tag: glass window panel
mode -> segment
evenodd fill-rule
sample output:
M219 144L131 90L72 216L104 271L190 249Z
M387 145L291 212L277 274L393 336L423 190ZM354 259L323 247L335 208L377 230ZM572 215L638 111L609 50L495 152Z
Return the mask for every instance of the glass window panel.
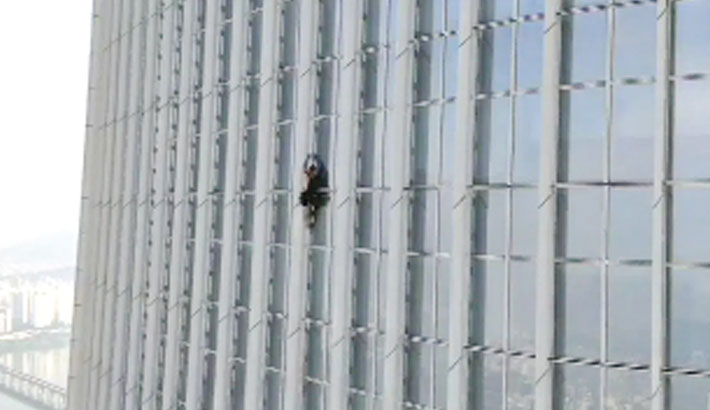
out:
M495 99L486 99L478 101L476 105L477 115L477 128L478 136L475 140L474 153L475 161L474 182L506 182L508 173L509 142L510 128L510 98L497 98Z
M594 266L571 264L558 265L558 274L561 275L560 290L563 296L562 322L559 330L562 334L562 353L568 356L592 358L598 358L600 354L600 332L601 284L600 269Z
M507 408L510 410L529 410L534 408L534 392L535 370L534 360L512 357L508 361L508 387Z
M416 68L415 101L418 102L429 100L442 95L443 67L445 42L443 38L437 38L432 40L421 42L417 48L416 57L417 64Z
M438 193L434 190L424 190L416 189L411 194L410 219L409 245L408 249L417 252L426 252L430 253L435 252L438 244L436 227L438 211L437 207L438 203Z
M614 96L613 129L613 139L611 149L611 179L617 181L651 181L653 177L654 158L653 154L655 129L655 87L651 84L641 86L622 86L615 88Z
M560 220L558 230L560 250L560 256L588 258L598 258L601 254L601 229L603 200L602 189L596 188L587 188L583 189L558 189L558 211Z
M437 291L436 282L436 260L432 257L408 257L406 311L406 333L409 335L419 335L423 336L434 337L436 333L436 320L434 299Z
M375 195L371 193L360 193L357 195L356 234L355 243L357 247L367 248L371 248L375 246L377 238L377 234L375 222L376 216L374 212L376 204L375 203Z
M443 121L442 148L442 158L441 163L442 173L441 178L443 183L449 185L453 184L456 164L457 142L456 128L457 114L457 108L455 103L448 103L443 106Z
M363 253L355 253L354 285L353 314L353 325L360 327L374 327L376 323L376 303L373 302L377 284L377 266L375 256ZM363 338L367 336L362 335Z
M425 107L416 107L414 114L414 135L412 139L413 144L412 149L413 160L411 161L412 173L411 177L412 183L417 185L434 184L438 182L439 172L439 140L441 133L441 119L442 107L439 105L430 105Z
M560 148L561 157L560 166L560 178L569 181L601 181L603 172L604 142L606 131L605 123L606 111L605 93L604 89L598 88L580 91L562 92L562 98L563 112L567 110L567 118L562 120Z
M537 254L537 226L538 214L537 210L538 200L538 193L536 189L514 189L512 198L513 202L512 241L512 254L516 255L533 256Z
M273 239L275 243L290 244L290 217L291 213L290 198L290 194L273 195L274 218L273 231Z
M607 372L607 384L608 388L605 400L605 409L616 410L651 410L651 402L649 398L652 394L650 387L651 383L650 374L646 372L634 372L625 370L609 369Z
M533 22L531 23L524 23L519 25L518 42L518 88L522 89L537 88L541 86L542 80L543 56L543 22Z
M513 16L513 1L488 0L484 0L482 3L482 14L485 20L501 20Z
M563 389L563 396L561 409L566 410L596 409L600 408L599 386L600 382L600 372L598 368L585 366L564 365L556 367L558 368L562 377Z
M675 71L680 74L692 72L705 72L710 70L710 53L707 52L707 39L710 38L710 25L707 24L707 20L710 15L710 2L704 1L687 1L685 2L675 2L675 59L676 67Z
M569 73L563 73L563 82L568 83L586 82L605 78L606 69L607 39L607 13L588 13L563 17L564 22L563 41L569 43L565 50L570 54L563 58L569 61ZM590 0L596 3L598 0Z
M517 97L516 103L516 127L514 160L513 181L519 183L536 183L539 175L540 147L542 129L541 120L542 112L540 95L524 95Z
M427 406L431 406L433 400L430 386L433 381L431 375L434 350L434 346L429 344L415 343L410 343L405 346L405 382L404 400L416 405Z
M504 267L501 261L474 261L472 276L472 298L473 302L470 333L471 343L475 345L502 346L502 332L504 324L503 308L504 304Z
M670 386L670 409L706 409L710 404L710 379L704 378L699 378L683 376L673 376L668 378Z
M651 351L651 272L649 267L610 266L608 274L608 355L610 360L637 363L650 363Z
M674 137L673 148L673 175L675 179L710 178L710 133L710 81L676 81L675 91L673 133Z
M449 98L456 97L458 94L458 49L459 49L457 36L447 37L446 41L444 69L444 97Z
M439 251L446 252L450 252L452 239L453 217L454 214L453 209L452 192L449 186L439 190L439 215L440 219L439 222L438 245Z
M648 189L611 189L610 200L609 255L610 259L642 259L651 260L652 216L652 191Z
M480 52L482 56L479 77L481 92L488 93L509 90L511 83L511 60L512 38L512 28L508 26L493 29L489 29L482 31Z
M506 192L503 190L490 190L486 191L477 191L473 197L472 220L472 249L474 254L504 255L505 251Z
M502 407L503 401L503 388L502 383L503 357L495 355L475 354L472 358L471 368L472 370L469 374L469 386L470 402L475 404L471 408L486 410L498 410ZM480 395L475 395L480 391Z
M448 322L449 311L450 279L450 263L449 259L443 258L437 258L436 265L435 281L436 289L436 324L436 337L440 339L448 339L449 320Z
M545 9L545 0L521 0L520 5L521 15L527 15L539 13L543 13Z
M671 365L681 367L703 369L710 369L710 314L710 270L700 268L692 270L673 269L671 273L670 284L670 357Z
M511 321L509 330L510 336L510 345L512 349L534 352L535 348L535 334L536 288L536 266L534 262L511 262L510 281L510 301Z
M438 408L442 409L446 408L447 392L447 376L449 372L448 355L448 349L436 345L435 350L435 367L434 394L435 398L434 405Z
M620 78L654 76L656 67L655 61L656 47L656 8L655 4L645 6L616 8L615 45L615 77Z
M706 261L710 260L710 237L710 193L709 189L686 189L678 188L673 190L673 227L672 231L673 247L672 255L674 261Z
M328 293L327 287L327 282L329 262L329 252L315 249L309 250L308 307L307 314L309 318L327 320L327 305L326 301Z

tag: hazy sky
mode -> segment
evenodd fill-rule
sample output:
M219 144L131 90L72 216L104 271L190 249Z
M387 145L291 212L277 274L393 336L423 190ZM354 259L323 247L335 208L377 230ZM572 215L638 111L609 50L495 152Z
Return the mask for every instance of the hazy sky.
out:
M78 229L80 187L82 166L88 63L90 40L91 0L35 0L31 1L0 1L0 50L2 58L0 65L0 250L13 244L61 231Z

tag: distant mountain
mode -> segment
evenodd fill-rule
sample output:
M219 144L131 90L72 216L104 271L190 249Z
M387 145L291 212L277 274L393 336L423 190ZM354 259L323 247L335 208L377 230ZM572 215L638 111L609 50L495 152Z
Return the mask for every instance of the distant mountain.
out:
M62 231L0 250L0 277L14 274L33 273L50 270L72 267L76 264L77 241L78 237L76 232L68 231Z

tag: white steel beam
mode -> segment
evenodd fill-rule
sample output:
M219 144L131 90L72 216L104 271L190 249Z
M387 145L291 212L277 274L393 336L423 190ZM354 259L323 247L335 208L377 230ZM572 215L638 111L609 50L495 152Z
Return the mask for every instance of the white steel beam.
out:
M670 77L673 71L673 40L672 36L673 20L673 0L659 0L657 4L656 101L655 157L654 166L654 192L652 244L652 344L651 369L652 389L651 410L662 410L669 409L668 384L662 371L668 363L668 323L669 317L668 276L669 272L668 263L670 245L668 240L670 211L672 204L672 197L667 182L672 176L670 161L671 156L672 84Z
M479 22L480 0L461 2L459 29L458 85L459 93L456 101L457 107L456 142L455 170L452 189L453 195L453 209L444 212L452 211L454 224L452 228L451 274L450 280L453 285L450 289L449 322L448 372L447 381L447 408L451 410L468 410L469 369L467 353L464 349L468 342L469 326L469 299L471 276L471 197L467 191L467 187L473 180L473 159L476 117L475 100L477 85L479 50L478 32L473 27Z
M386 215L389 219L389 235L386 288L386 307L387 314L385 326L384 355L384 387L383 408L388 409L402 408L403 398L403 370L405 310L405 297L407 261L407 244L409 196L406 188L409 184L409 164L410 136L412 124L412 108L413 68L415 52L414 44L416 3L412 1L399 1L394 19L398 19L396 36L393 48L393 65L391 73L393 80L392 118L388 122L387 137L388 141L386 157L391 164L389 175L390 201Z
M202 96L198 174L197 207L195 221L195 253L191 294L190 319L190 340L188 366L188 378L186 400L186 409L195 409L202 408L203 386L203 376L205 357L205 323L207 314L206 297L207 283L209 279L212 204L211 187L215 138L214 131L214 109L216 102L215 83L216 73L215 73L218 42L217 37L217 19L220 9L217 1L205 1L204 12L204 54L202 58Z
M106 342L103 338L107 295L110 291L108 287L108 267L107 263L110 238L110 224L111 186L114 181L112 172L115 159L114 152L116 148L113 126L115 119L115 112L118 77L118 43L112 43L118 36L120 31L121 5L122 0L114 0L107 5L111 15L111 23L105 34L104 48L107 54L108 62L106 81L105 87L107 91L103 108L101 137L104 145L102 168L103 167L101 191L101 199L99 203L100 213L98 227L99 231L97 239L98 247L94 268L97 276L97 280L95 289L97 301L94 309L93 334L93 341L91 359L89 399L86 404L88 408L99 408L100 384L102 368L102 358L103 347Z
M192 83L194 68L193 60L195 10L195 0L187 0L177 7L183 7L183 17L179 73L180 83L176 103L179 104L178 110L177 151L176 156L175 183L171 254L169 279L167 344L166 349L163 401L162 406L164 410L177 408L179 376L179 347L181 340L180 330L181 324L180 314L181 300L185 287L184 278L186 255L186 246L188 202L188 183L190 138L191 126L193 119Z
M254 242L250 288L250 304L247 349L245 402L244 409L262 409L264 385L266 323L268 283L270 260L268 246L270 238L270 213L272 203L270 190L272 185L273 149L275 130L278 57L279 0L264 0L262 11L262 33L261 38L259 111L258 118L258 143L254 222Z
M304 216L299 206L293 215L291 229L291 260L288 283L288 301L286 343L286 372L284 409L300 410L303 408L303 387L305 344L306 338L304 320L306 312L307 262L307 235ZM306 157L309 149L309 135L313 133L311 122L315 108L314 96L315 92L316 69L314 65L317 49L318 0L301 0L299 14L298 67L297 93L296 136L294 140L294 164L299 165L301 160ZM292 188L292 203L297 205L300 189L304 183L302 173L298 169L293 171Z
M246 56L248 9L248 2L238 2L233 5L231 35L230 63L229 72L231 94L229 98L229 111L226 160L227 166L225 181L222 256L219 290L219 319L217 333L217 347L214 404L214 410L236 408L235 399L230 395L232 388L232 358L234 354L233 337L235 322L233 311L236 281L235 273L238 265L237 254L239 203L237 196L239 184L239 179L242 127L244 120L243 112L246 90L243 83L247 65Z
M96 183L97 175L96 159L98 155L97 131L100 125L98 106L102 97L100 87L102 75L101 28L104 23L100 13L99 0L94 0L92 11L92 33L87 102L88 109L86 123L82 185L80 228L75 285L75 295L72 327L70 367L68 378L68 394L67 409L78 409L88 393L85 388L88 375L83 364L83 355L90 347L90 326L92 291L91 283L93 274L89 263L91 259L93 239L92 232Z
M358 111L360 96L360 54L362 22L362 4L358 1L343 2L341 30L342 35L338 105L337 131L335 140L335 163L338 170L334 169L336 193L331 204L334 214L334 264L331 295L332 299L332 324L329 350L331 357L329 364L330 381L326 409L347 409L350 381L349 375L350 363L350 335L352 296L352 276L353 264L355 188L358 123Z
M142 32L143 62L137 75L141 78L139 87L142 91L137 109L140 114L139 121L136 125L137 142L140 146L140 162L137 169L138 179L138 188L136 216L136 237L132 268L131 313L128 340L128 357L133 359L128 361L126 373L126 382L124 404L126 410L140 409L141 396L140 391L143 362L139 360L144 350L143 338L146 324L144 318L147 300L146 278L148 274L147 262L149 253L150 218L151 210L150 202L152 185L152 172L153 162L152 153L154 134L155 113L153 104L156 84L153 80L155 76L157 45L157 27L152 16L157 0L149 0L143 7L143 27L139 28Z
M120 24L118 28L118 38L115 44L119 49L117 65L116 90L115 104L112 113L113 117L110 131L114 140L112 180L110 199L110 228L107 242L108 250L106 271L107 279L106 295L104 311L102 345L102 358L99 379L99 406L107 409L112 385L113 350L115 346L116 314L116 307L119 290L119 271L118 266L121 253L121 227L123 220L123 186L127 169L124 162L129 147L125 133L126 128L127 96L128 91L129 54L130 38L127 34L132 24L131 14L132 8L132 0L122 0L120 7Z
M560 127L560 94L559 87L561 71L562 33L562 19L559 14L562 4L562 0L546 0L544 27L544 69L542 95L542 135L540 159L538 218L537 302L536 311L535 410L549 410L553 408L555 390L554 381L554 365L548 360L555 355L555 327L556 311L555 300L556 280L555 253L557 214L557 162Z
M140 40L140 31L136 28L140 21L141 0L131 0L128 5L130 18L126 18L128 32L123 42L129 54L126 58L125 71L123 79L126 89L122 99L123 109L120 135L124 136L125 140L122 189L120 206L121 220L119 243L120 255L115 263L118 277L118 284L115 319L113 324L115 328L111 355L112 359L108 401L106 408L113 410L123 410L126 363L128 359L126 339L130 314L130 304L132 275L131 275L136 213L136 178L137 156L139 152L135 130L139 91L137 73L140 63L140 48L136 46Z
M160 331L161 304L165 256L165 238L167 234L167 190L168 137L170 130L170 79L172 67L173 50L172 43L174 14L164 11L165 5L161 1L157 6L155 24L161 24L158 39L158 66L155 77L150 79L157 83L157 93L154 100L155 124L152 131L156 134L153 146L153 182L151 200L151 219L149 269L149 287L148 291L145 348L145 360L143 364L143 375L141 405L143 409L155 409L158 390L158 374Z

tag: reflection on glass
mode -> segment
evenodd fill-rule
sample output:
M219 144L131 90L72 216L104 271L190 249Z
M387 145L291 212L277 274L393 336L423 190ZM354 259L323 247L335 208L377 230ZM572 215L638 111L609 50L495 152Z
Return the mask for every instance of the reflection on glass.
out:
M611 190L610 205L609 248L609 257L614 260L629 259L651 260L652 216L652 189L630 189L616 188Z
M536 319L535 315L536 303L536 265L532 262L512 262L510 276L510 295L510 309L511 321L509 330L510 338L510 345L513 350L522 350L530 352L534 352L535 340L535 325Z
M649 399L651 395L651 385L650 374L647 372L634 372L625 370L607 369L607 396L605 399L604 408L610 410L651 410L651 403Z
M512 34L512 28L509 26L499 28L484 30L481 34L481 44L480 51L483 57L479 73L480 87L480 92L489 93L499 91L504 91L510 89ZM497 0L496 3L504 3Z
M516 118L515 153L514 158L513 181L517 183L536 183L538 179L540 165L540 143L542 135L541 115L542 117L541 99L540 95L523 95L516 98Z
M564 410L588 410L600 408L599 386L600 380L600 372L598 368L585 366L564 365L556 367L560 373L563 385L563 395L561 408Z
M710 241L706 240L710 237L710 199L710 189L692 189L675 188L673 192L673 228L672 232L673 246L672 254L674 261L698 262L710 260Z
M472 275L472 299L474 303L472 307L471 327L470 332L471 344L476 345L502 346L502 334L504 323L503 309L504 305L504 271L503 263L499 261L474 261Z
M668 378L670 383L670 409L702 409L706 407L710 404L710 379L704 378L698 378L683 376L674 376Z
M477 136L474 147L475 166L474 175L474 181L483 183L506 182L508 171L510 123L510 98L497 98L495 99L486 99L478 101L476 105L477 115Z
M566 92L562 92L562 111L566 113L567 118L562 120L562 136L560 142L560 153L562 160L560 164L560 178L569 181L600 181L603 175L604 141L606 133L604 118L606 114L605 93L604 89L596 88L587 90Z
M599 188L585 188L581 189L559 189L558 194L558 210L560 222L558 228L559 246L558 253L569 258L599 258L601 250L601 230L603 199L602 195L603 191Z
M508 390L507 405L509 410L528 410L534 408L534 391L535 371L534 360L510 357L508 365Z
M600 272L599 267L573 264L558 265L559 285L563 300L559 325L562 346L561 353L568 356L594 358L598 358L600 354L600 325L601 291Z
M564 17L563 41L568 42L568 46L564 48L567 55L562 57L569 62L569 72L563 74L563 83L573 83L593 81L605 78L607 55L607 13L587 13L568 16ZM598 0L593 2L598 4Z
M646 364L650 364L651 347L651 267L610 266L608 273L608 354L609 360Z
M710 369L710 314L710 270L700 269L686 270L675 269L671 271L670 284L670 355L672 365L689 368L704 369Z
M650 182L653 178L653 147L655 111L655 87L651 85L640 85L636 86L621 86L614 89L613 136L611 151L611 178L615 181L637 181Z
M654 34L656 29L656 4L636 7L615 8L616 22L614 40L615 64L614 71L616 78L633 78L654 76L656 67L655 57L656 53L656 38Z
M710 113L707 108L710 94L710 81L680 81L675 83L675 93L673 131L673 175L675 179L680 180L703 178L710 178L710 163L708 159L710 155Z
M676 65L675 70L678 74L683 74L693 72L707 72L710 68L710 55L707 51L707 39L710 38L710 25L707 24L707 18L710 13L710 2L704 1L690 1L686 2L675 2L675 61Z
M512 247L512 254L518 256L534 256L537 252L537 216L538 193L536 189L514 189L513 194Z
M474 254L478 254L501 255L505 253L505 248L506 192L503 190L490 190L486 191L477 191L473 199L472 218L472 250Z

